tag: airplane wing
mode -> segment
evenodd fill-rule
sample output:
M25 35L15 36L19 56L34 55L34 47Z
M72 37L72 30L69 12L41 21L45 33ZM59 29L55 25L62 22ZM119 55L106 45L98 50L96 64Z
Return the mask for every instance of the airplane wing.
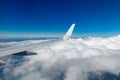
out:
M11 55L9 54L18 55L36 55L38 53L32 52L31 51L31 50L37 47L38 47L39 44L33 44L35 45L31 44L33 45L29 45L15 46L9 47L0 49L0 56Z
M0 58L2 56L14 54L15 55L24 55L22 56L27 55L36 55L37 53L30 50L32 50L40 46L42 44L36 43L38 44L26 45L22 46L24 45L21 46L14 46L0 49ZM65 40L71 39L70 38L70 37L72 34L75 24L72 24L72 25L67 32L63 38Z

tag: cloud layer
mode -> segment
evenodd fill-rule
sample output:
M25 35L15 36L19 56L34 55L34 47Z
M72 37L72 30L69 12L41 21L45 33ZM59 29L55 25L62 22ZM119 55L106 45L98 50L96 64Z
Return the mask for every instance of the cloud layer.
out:
M93 37L73 39L66 41L56 41L48 40L44 42L44 40L36 40L17 42L12 42L4 43L0 44L1 48L2 46L6 47L6 45L13 46L23 45L30 44L38 43L42 44L37 48L32 50L38 53L38 55L34 56L21 57L17 56L8 56L1 59L5 60L7 63L7 65L3 68L1 69L3 73L2 75L1 73L1 80L11 80L15 79L16 80L88 80L88 77L90 72L94 72L95 74L100 75L103 73L101 72L109 72L116 75L119 75L120 69L120 62L119 64L120 58L120 37L119 35L117 36L104 38L98 37Z

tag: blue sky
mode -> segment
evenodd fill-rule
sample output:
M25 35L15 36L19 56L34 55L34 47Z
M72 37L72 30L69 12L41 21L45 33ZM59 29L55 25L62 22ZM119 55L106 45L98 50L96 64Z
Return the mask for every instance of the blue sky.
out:
M112 35L116 35L120 33L120 0L2 0L4 1L0 1L0 26L0 35L4 36L8 35L9 36L10 34L15 36L19 35L23 35L27 34L27 35L31 34L32 35L36 34L43 35L59 35L64 34L69 27L72 23L76 23L76 27L74 33L74 35L86 36L97 35L101 36Z

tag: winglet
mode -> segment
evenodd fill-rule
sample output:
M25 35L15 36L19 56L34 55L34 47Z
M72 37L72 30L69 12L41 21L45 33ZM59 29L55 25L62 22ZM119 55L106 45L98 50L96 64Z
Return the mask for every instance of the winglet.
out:
M63 40L67 40L70 39L71 36L75 26L75 24L72 24L71 26L65 35L64 34Z

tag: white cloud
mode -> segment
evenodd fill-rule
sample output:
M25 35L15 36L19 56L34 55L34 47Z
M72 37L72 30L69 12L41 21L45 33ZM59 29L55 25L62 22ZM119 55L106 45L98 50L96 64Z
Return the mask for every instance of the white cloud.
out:
M13 71L13 77L18 77L20 76L19 80L42 80L83 80L87 80L88 74L90 72L94 72L99 74L99 72L104 71L116 74L116 75L119 74L120 70L120 62L119 64L120 58L120 36L113 36L115 37L102 38L98 37L94 37L82 39L82 38L67 40L69 41L51 41L47 40L43 45L44 40L43 42L40 40L36 41L36 40L22 42L12 43L11 42L10 46L16 44L16 46L21 45L38 43L42 44L38 47L38 48L33 51L35 51L40 54L35 56L23 57L26 59L21 65L14 68ZM7 45L10 43L5 43L1 45Z

